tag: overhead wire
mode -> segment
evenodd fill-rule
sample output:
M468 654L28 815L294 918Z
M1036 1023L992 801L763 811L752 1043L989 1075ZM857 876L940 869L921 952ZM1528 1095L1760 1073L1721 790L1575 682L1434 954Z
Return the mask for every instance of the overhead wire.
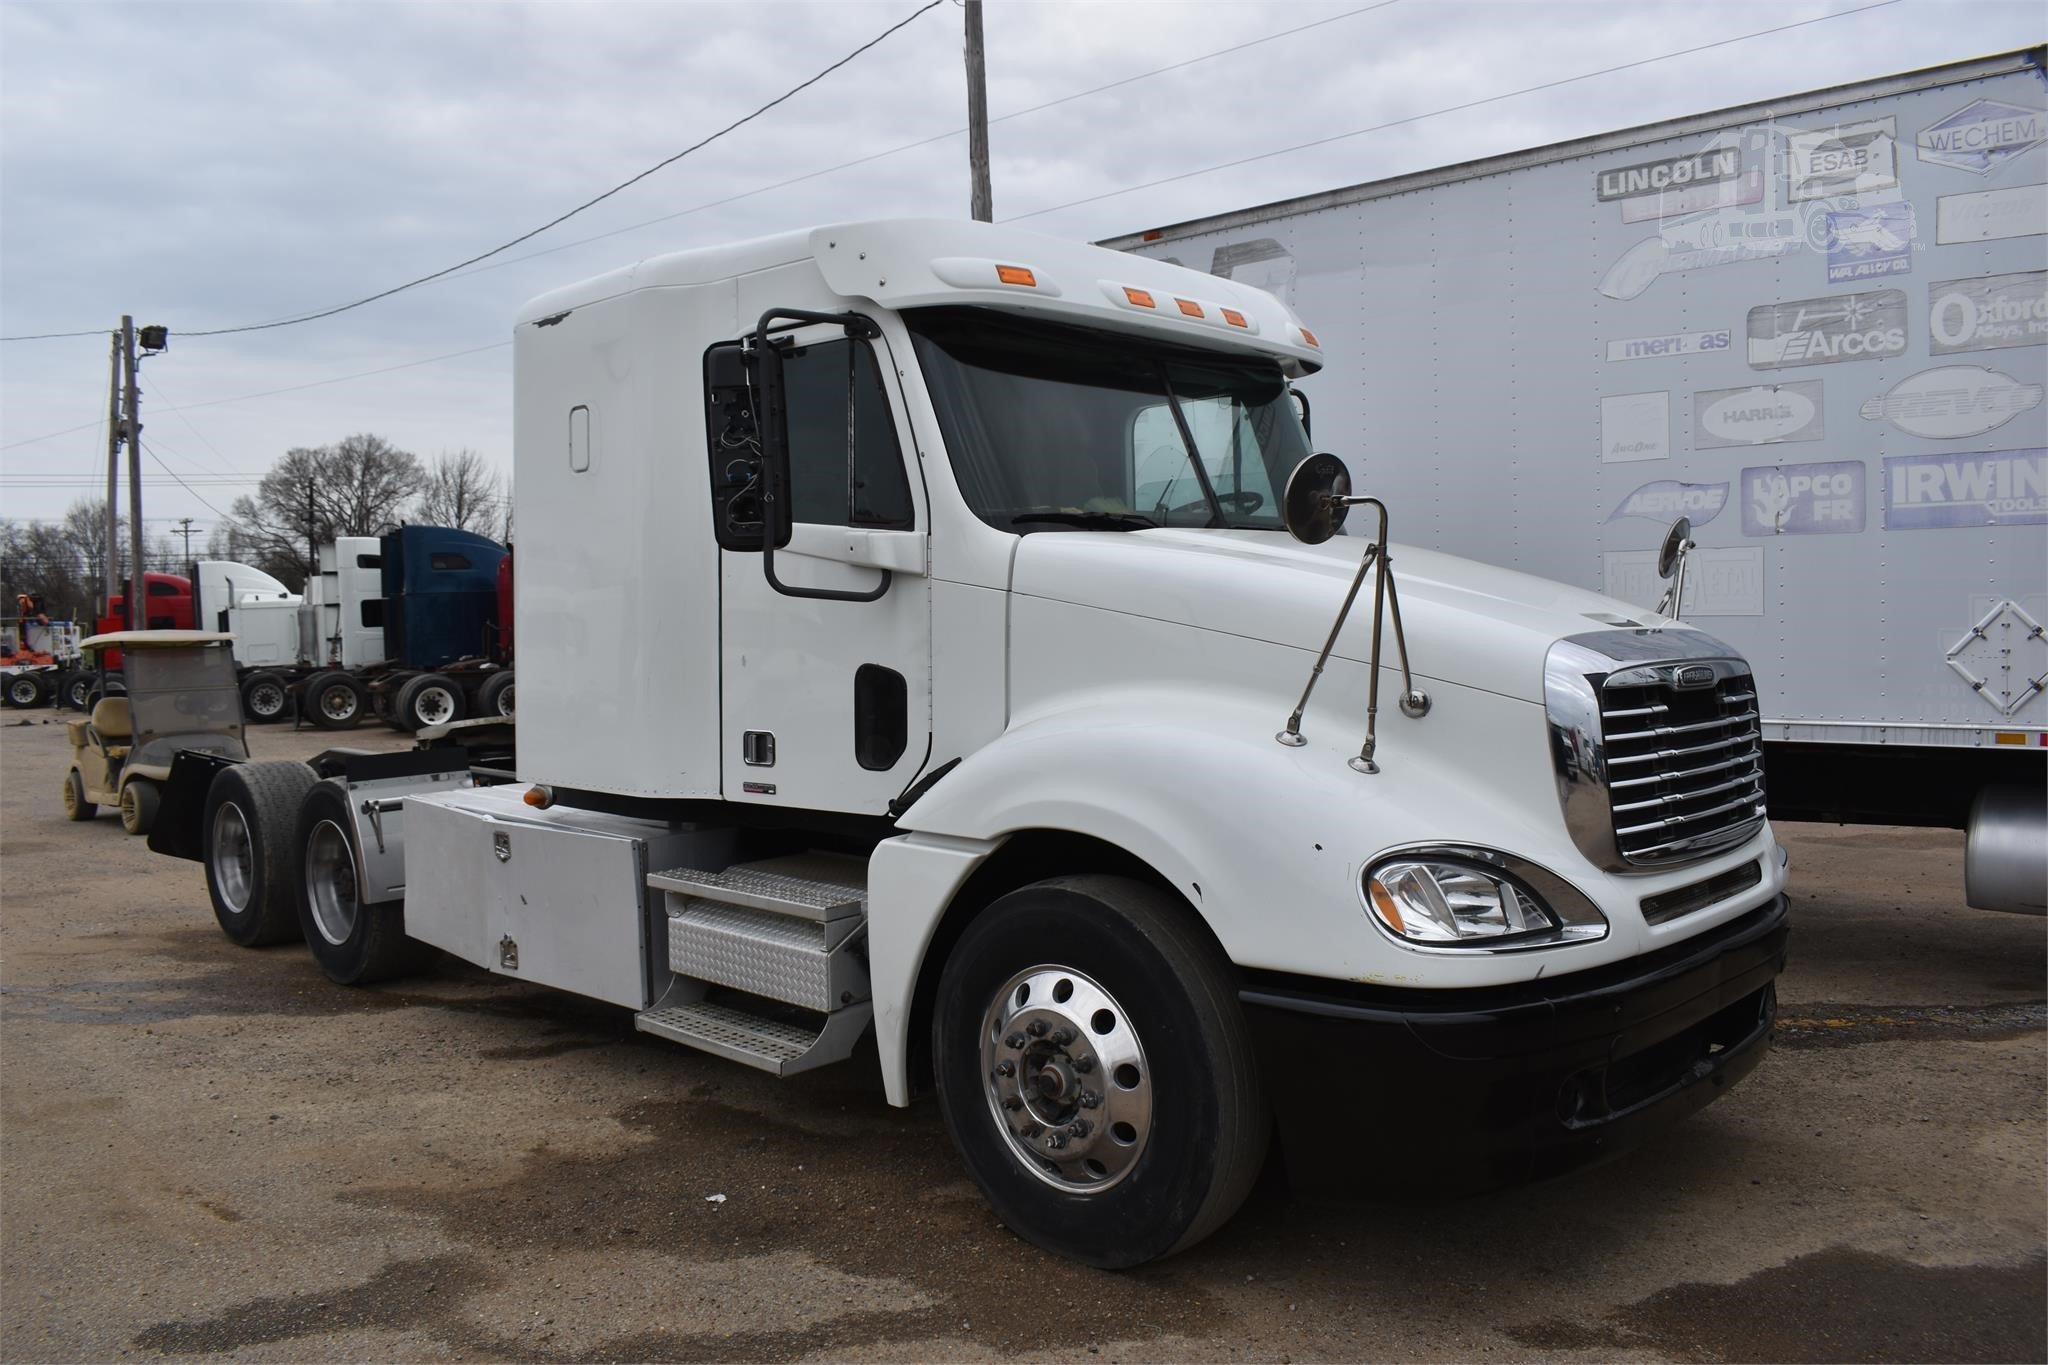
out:
M1285 155L1530 94L1833 20L1852 16L1899 4L1903 0L1879 0L1875 3L1755 31L1572 76L1526 86L1511 91L1347 131L1088 196L1004 218L1002 222L1020 221Z

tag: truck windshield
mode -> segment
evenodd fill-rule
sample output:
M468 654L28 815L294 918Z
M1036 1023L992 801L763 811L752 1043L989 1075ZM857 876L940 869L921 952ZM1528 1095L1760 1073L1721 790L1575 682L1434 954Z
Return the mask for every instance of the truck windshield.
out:
M961 491L974 512L991 525L1020 532L1046 529L1125 530L1154 526L1281 528L1279 494L1292 467L1311 452L1278 365L1076 327L1023 320L984 309L916 309L905 314Z

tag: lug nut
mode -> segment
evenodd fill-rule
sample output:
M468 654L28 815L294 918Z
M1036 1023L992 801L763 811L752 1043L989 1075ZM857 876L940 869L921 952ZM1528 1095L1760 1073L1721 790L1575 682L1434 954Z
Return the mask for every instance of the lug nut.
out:
M1050 1041L1058 1047L1065 1048L1075 1040L1076 1035L1071 1029L1061 1028L1051 1034Z
M1005 1045L1014 1050L1020 1050L1025 1046L1026 1038L1022 1033L1012 1033L1005 1038Z
M1045 1141L1046 1147L1051 1150L1058 1150L1066 1147L1067 1139L1066 1134L1059 1132L1054 1132L1047 1135Z
M1044 1131L1042 1125L1034 1121L1028 1124L1022 1135L1027 1139L1037 1139Z
M1013 1096L1007 1096L1002 1101L1002 1107L1007 1110L1014 1111L1022 1107L1023 1102L1019 1097Z
M1033 1020L1027 1027L1026 1031L1033 1037L1044 1037L1048 1031L1048 1025L1042 1020Z
M1080 1107L1091 1110L1099 1107L1102 1098L1100 1094L1091 1090L1085 1090L1077 1097Z
M1092 1130L1092 1122L1081 1118L1067 1125L1066 1132L1075 1138L1086 1138Z
M995 1069L997 1076L1006 1077L1013 1075L1016 1069L1014 1061L1007 1059L999 1061Z
M1095 1059L1090 1055L1085 1054L1072 1058L1070 1065L1074 1071L1081 1074L1086 1074L1092 1071L1096 1064Z

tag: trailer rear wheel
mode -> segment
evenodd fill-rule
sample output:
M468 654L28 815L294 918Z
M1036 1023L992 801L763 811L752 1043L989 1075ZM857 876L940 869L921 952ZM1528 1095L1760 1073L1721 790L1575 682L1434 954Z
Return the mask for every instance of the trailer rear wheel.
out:
M1040 882L1000 898L970 924L944 966L934 1013L933 1050L940 1110L970 1172L1001 1221L1027 1239L1062 1255L1108 1269L1135 1265L1185 1249L1220 1227L1242 1204L1263 1162L1270 1124L1229 964L1165 891L1129 879L1089 874Z
M317 779L311 769L297 761L237 764L221 770L208 789L202 820L208 889L217 920L226 936L238 944L251 947L289 941L299 935L294 896L297 868L295 824L300 804Z
M303 935L316 961L331 980L344 985L367 984L418 971L431 954L431 949L405 937L402 899L373 904L361 902L353 820L343 790L330 783L321 783L307 794L298 815L297 836L301 854L297 893L297 910Z
M317 674L305 683L301 692L304 714L320 729L341 730L354 728L361 720L366 709L366 694L361 684L346 672L330 671Z
M130 835L146 835L154 824L159 809L160 797L157 785L153 780L137 777L124 784L121 789L119 809L123 828Z
M76 711L83 711L92 686L91 672L73 671L61 675L57 687L57 701L60 706Z
M411 678L398 690L393 709L394 720L404 731L413 732L428 726L444 724L462 719L465 713L464 696L460 685L444 674L426 673Z
M287 708L288 698L284 681L277 674L265 671L252 674L242 683L241 696L246 718L257 723L271 723L281 719Z
M493 674L484 681L477 693L477 711L480 716L496 716L509 720L515 718L515 675L508 670Z

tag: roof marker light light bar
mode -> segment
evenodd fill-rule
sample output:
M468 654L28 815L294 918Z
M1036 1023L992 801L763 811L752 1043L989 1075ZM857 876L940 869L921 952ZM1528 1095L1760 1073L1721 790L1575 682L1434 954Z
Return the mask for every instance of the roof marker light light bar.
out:
M1223 308L1220 313L1227 324L1239 328L1248 328L1249 324L1244 314L1235 309Z
M1183 298L1176 298L1175 302L1180 312L1187 316L1195 318L1204 318L1206 315L1202 305L1195 301Z
M1030 268L1008 265L997 265L996 271L999 282L1008 285L1036 288L1037 284L1035 273Z
M1123 291L1127 302L1132 305L1149 309L1157 307L1154 298L1148 291L1124 286Z

